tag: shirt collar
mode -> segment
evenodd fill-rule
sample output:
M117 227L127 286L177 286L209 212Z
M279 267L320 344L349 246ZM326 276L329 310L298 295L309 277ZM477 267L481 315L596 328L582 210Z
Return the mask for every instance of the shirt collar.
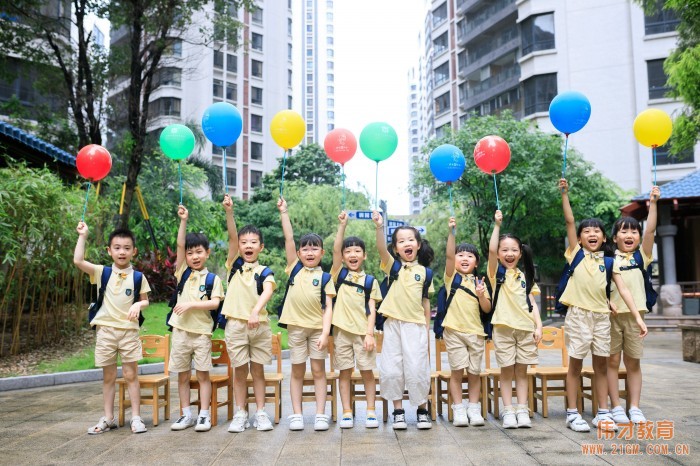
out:
M615 255L629 260L633 255L634 253L634 251L629 253L623 252L618 249L615 250Z
M403 261L402 259L402 266L408 268L413 267L418 265L418 261L417 260L409 262Z
M318 266L312 267L308 267L304 266L304 270L305 269L310 272L317 271L321 271L322 269L320 265Z
M192 271L190 279L191 278L192 279L198 276L205 276L209 273L207 268L205 267L204 269L198 270L191 269Z
M257 261L253 262L250 263L246 262L245 262L242 267L244 271L252 271L257 267L259 266L259 262Z

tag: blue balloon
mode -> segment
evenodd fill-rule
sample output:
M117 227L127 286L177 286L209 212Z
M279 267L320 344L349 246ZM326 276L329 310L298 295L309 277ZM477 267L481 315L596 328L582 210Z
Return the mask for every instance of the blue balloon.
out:
M466 164L465 158L461 150L456 146L448 144L443 144L434 149L430 155L429 160L430 169L437 180L443 182L454 182L458 180L464 172Z
M202 129L207 139L217 146L222 147L226 147L236 142L242 131L242 118L240 112L234 105L224 102L219 102L209 106L205 111L202 118Z
M549 111L549 116L552 123L557 130L567 135L578 131L586 125L590 117L591 111L591 106L589 100L582 93L574 91L568 91L557 95L550 104Z

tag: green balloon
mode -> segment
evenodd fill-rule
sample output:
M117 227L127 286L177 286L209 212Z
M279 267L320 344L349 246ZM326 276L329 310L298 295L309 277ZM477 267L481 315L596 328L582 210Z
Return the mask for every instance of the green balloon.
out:
M368 158L377 162L382 161L390 157L396 150L398 143L398 137L396 132L388 123L376 122L367 125L361 132L359 140L360 146L362 151Z
M195 143L195 138L193 132L186 126L179 124L171 124L162 130L159 141L161 149L166 156L173 160L181 160L186 158L191 154L194 149Z

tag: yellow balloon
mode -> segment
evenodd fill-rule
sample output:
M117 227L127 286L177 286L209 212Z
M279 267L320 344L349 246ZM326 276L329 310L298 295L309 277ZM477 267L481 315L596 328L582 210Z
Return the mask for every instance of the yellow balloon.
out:
M271 136L278 145L286 150L288 150L298 145L304 138L306 130L306 126L302 117L297 113L291 110L282 110L274 116L270 124Z
M667 142L672 133L672 121L669 115L664 111L657 109L647 109L639 114L634 121L633 128L634 134L639 143L648 147L656 147L661 146Z

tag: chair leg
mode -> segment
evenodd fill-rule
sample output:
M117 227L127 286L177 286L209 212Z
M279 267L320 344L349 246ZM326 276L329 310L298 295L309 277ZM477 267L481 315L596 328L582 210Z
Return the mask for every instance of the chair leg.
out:
M430 413L432 421L436 421L436 410L437 400L436 391L433 386L437 383L437 379L435 379L435 384L431 383L431 394L428 396L431 396Z
M331 386L330 390L328 394L330 397L331 405L332 421L335 422L337 421L337 394L335 381L331 381Z
M530 414L530 417L534 417L534 390L533 377L531 376L529 377L528 378L528 402Z
M546 375L544 375L541 380L542 386L542 399L543 415L544 419L548 417L548 379Z
M168 379L165 384L165 406L164 419L169 421L170 417L170 411L171 407L170 400L170 380Z
M451 406L453 403L451 392L449 388L449 384L448 383L447 392L447 403L448 421L451 422L453 421L453 411ZM439 406L439 412L442 416L442 408L441 410L442 404L442 399L439 395L438 398Z
M212 383L211 392L210 408L211 416L211 420L212 426L216 426L218 421L218 395L217 397L218 391L218 386Z
M486 378L482 376L481 381L481 391L482 413L482 417L487 420L488 408L488 400L487 385Z
M151 401L152 405L153 419L154 427L158 425L159 421L159 389L158 385L154 385L150 388L152 388L152 399Z
M597 398L596 383L596 376L594 373L591 378L592 408L592 413L594 417L597 415L598 406L599 402Z
M228 407L227 414L227 420L231 420L233 416L233 387L231 381L227 384L227 409Z
M384 423L388 422L388 409L389 401L385 399L383 399L383 421Z
M275 388L274 394L275 414L275 423L279 425L281 413L281 401L280 397L281 391L281 381Z
M494 382L493 391L493 400L494 404L493 409L494 418L499 420L500 414L500 399L501 395L500 394L502 387L500 387L500 377L494 377L493 382Z
M125 388L124 384L119 384L119 389L118 412L118 423L120 427L124 425L125 421L125 402L126 404L125 395Z

